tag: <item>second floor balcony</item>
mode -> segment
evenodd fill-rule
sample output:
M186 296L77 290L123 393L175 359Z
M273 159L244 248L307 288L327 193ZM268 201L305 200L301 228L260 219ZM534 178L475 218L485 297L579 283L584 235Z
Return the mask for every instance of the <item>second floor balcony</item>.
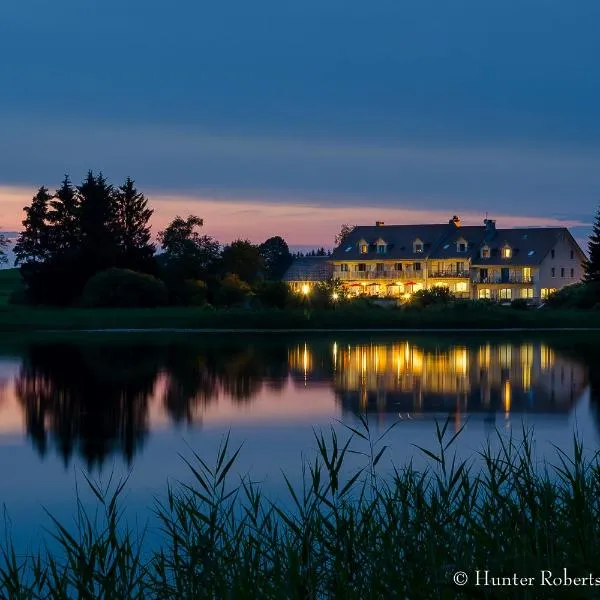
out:
M404 271L389 270L379 271L375 270L361 271L340 271L334 270L333 277L343 281L379 280L401 281L418 280L423 280L423 271Z
M428 278L464 278L468 279L470 276L470 272L467 270L434 270L428 273Z
M530 284L534 283L534 277L520 274L501 275L499 274L491 274L487 276L480 276L479 274L475 274L472 279L472 282L476 284L501 284L505 283L510 284Z

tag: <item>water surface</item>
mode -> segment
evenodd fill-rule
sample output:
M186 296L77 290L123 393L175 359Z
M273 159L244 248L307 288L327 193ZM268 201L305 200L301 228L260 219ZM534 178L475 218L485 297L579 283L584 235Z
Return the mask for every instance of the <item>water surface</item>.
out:
M235 473L249 473L273 494L283 493L281 470L298 482L302 455L309 458L315 453L314 431L332 426L342 434L343 424L356 425L356 413L366 413L374 436L394 422L398 424L387 436L389 458L399 465L412 458L418 468L426 463L416 445L434 447L435 421L449 418L451 431L466 425L455 444L460 455L471 456L499 432L520 434L523 426L533 429L539 457L553 456L553 445L569 450L575 430L589 451L597 450L600 440L600 371L597 366L600 347L597 334L453 334L441 335L357 334L334 335L157 335L77 336L67 341L48 338L40 341L0 343L0 468L3 475L0 494L14 536L29 545L48 522L44 507L64 520L73 514L75 488L82 485L83 472L104 480L129 474L127 501L129 515L144 523L154 498L164 492L167 480L186 480L189 476L180 454L190 457L192 450L212 460L223 435L230 430L233 445L244 443Z

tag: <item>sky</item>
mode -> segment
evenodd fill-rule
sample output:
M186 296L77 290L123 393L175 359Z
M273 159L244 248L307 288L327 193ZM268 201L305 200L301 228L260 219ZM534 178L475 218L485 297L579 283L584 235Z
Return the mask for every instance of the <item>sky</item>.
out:
M39 185L55 188L66 172L78 183L89 169L100 170L114 183L131 175L155 208L153 231L157 231L176 215L197 214L205 219L205 232L224 242L243 237L258 242L282 234L291 245L329 246L341 224L443 222L458 213L466 224L480 223L486 213L501 225L567 225L579 240L585 237L600 199L600 71L596 66L600 50L600 3L596 0L453 0L302 0L223 1L219 2L136 0L4 0L0 5L0 193L0 229L18 230L23 208Z

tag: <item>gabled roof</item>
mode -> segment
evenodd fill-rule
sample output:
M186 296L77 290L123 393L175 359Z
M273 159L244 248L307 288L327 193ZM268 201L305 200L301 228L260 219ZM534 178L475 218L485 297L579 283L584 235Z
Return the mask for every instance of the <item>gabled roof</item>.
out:
M504 265L508 266L515 265L539 265L563 235L570 235L567 229L558 227L538 228L531 228L505 229L497 229L485 238L485 243L490 249L490 258L482 258L478 251L472 258L472 264L480 266L491 265ZM509 246L512 251L510 258L502 258L501 251L505 246Z
M308 282L315 281L313 282L325 281L332 277L333 273L333 266L330 261L332 257L324 256L306 257L295 258L283 277L283 281L290 282L295 282L304 281Z
M375 243L381 237L387 245L386 259L413 259L417 260L427 258L429 254L437 245L442 237L446 235L451 228L456 229L455 225L441 224L430 224L426 225L400 225L378 226L358 226L349 234L341 245L334 250L332 258L336 260L362 260L382 257L376 253ZM358 244L362 238L369 244L369 254L360 254ZM424 244L423 252L415 253L413 249L413 242L419 238Z

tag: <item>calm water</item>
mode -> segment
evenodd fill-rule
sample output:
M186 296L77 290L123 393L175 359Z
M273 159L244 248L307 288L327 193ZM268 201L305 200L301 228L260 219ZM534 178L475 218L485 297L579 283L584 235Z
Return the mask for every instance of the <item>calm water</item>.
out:
M467 425L457 442L457 451L468 457L499 431L520 433L523 424L533 428L539 456L552 456L553 444L568 449L575 429L591 451L600 446L600 341L596 335L511 336L451 335L423 336L380 335L342 336L213 336L81 338L71 342L0 343L0 496L15 537L29 545L48 522L44 507L63 520L72 516L75 485L82 485L82 471L102 480L130 473L127 496L128 513L143 523L154 498L163 494L167 480L186 480L188 475L179 453L189 457L193 449L211 460L224 433L230 431L234 444L244 444L237 472L249 473L273 494L283 492L281 470L299 479L302 455L310 457L316 449L312 430L332 426L344 431L338 421L355 425L357 411L367 411L375 434L398 420L387 439L391 459L398 465L412 457L418 467L425 462L415 444L433 448L435 421L450 416L452 429Z

